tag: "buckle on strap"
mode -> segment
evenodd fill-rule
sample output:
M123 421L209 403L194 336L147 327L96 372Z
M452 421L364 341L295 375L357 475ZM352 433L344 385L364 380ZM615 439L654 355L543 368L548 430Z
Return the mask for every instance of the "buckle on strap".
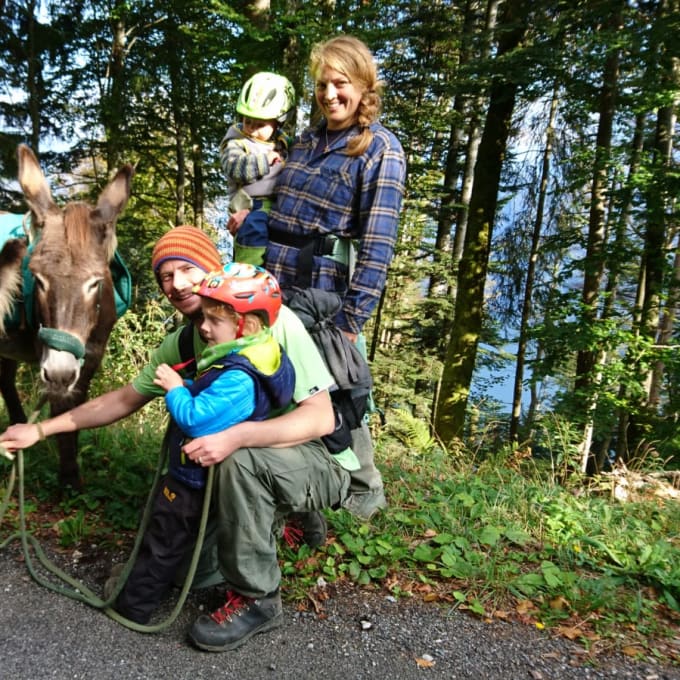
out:
M333 254L336 244L339 239L335 234L323 234L314 238L314 255L319 256L327 256Z
M271 242L291 247L301 250L307 247L311 247L314 255L322 256L331 254L339 237L333 234L296 234L269 228L268 236Z

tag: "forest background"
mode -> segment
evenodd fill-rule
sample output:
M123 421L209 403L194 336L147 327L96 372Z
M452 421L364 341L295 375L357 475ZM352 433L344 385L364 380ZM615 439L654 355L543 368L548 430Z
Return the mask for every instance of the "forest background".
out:
M384 587L397 596L417 595L483 616L554 627L593 653L599 649L680 662L680 492L678 308L680 273L676 115L680 88L680 0L579 0L343 1L255 0L251 2L130 0L0 0L0 207L17 213L26 210L16 180L16 144L26 142L38 155L57 197L93 198L118 167L135 163L132 197L118 225L119 248L134 277L134 304L116 325L91 395L125 383L133 377L175 319L149 270L151 249L159 236L175 224L194 223L211 232L227 255L225 182L218 165L218 145L232 120L240 85L256 70L273 70L288 75L298 92L298 132L314 117L307 59L313 43L344 32L361 37L375 53L385 85L383 121L400 139L407 155L408 175L397 249L380 306L366 329L377 403L386 420L372 419L389 506L367 524L342 511L329 513L330 539L317 553L281 551L287 594L301 597L322 577ZM84 492L75 498L58 495L53 442L42 442L26 456L27 511L33 533L89 560L99 554L107 575L112 555L128 554L125 533L134 531L148 489L166 413L161 399L113 427L80 433ZM22 366L22 393L30 404L38 376ZM510 374L514 385L510 411L497 386ZM610 476L582 474L607 469L614 455L620 461ZM17 508L10 503L6 526L18 527Z
M226 219L224 182L217 159L218 145L232 119L240 85L256 70L273 70L289 76L298 94L298 130L309 123L313 88L306 67L311 44L341 32L361 37L375 53L385 85L383 121L402 141L408 160L408 178L397 251L382 301L367 331L378 407L428 425L435 440L449 452L466 445L482 453L506 444L539 454L557 434L576 454L576 467L602 468L615 453L624 462L652 454L676 466L680 459L677 430L679 370L676 318L680 269L676 116L680 88L678 0L593 0L576 2L512 0L329 2L171 2L150 0L0 2L0 206L14 212L24 210L15 181L17 143L29 143L65 198L94 193L123 162L135 162L134 194L118 227L119 245L135 280L134 312L142 314L159 296L148 266L153 241L173 224L194 223L219 235ZM515 377L511 410L499 400L494 386L510 372Z

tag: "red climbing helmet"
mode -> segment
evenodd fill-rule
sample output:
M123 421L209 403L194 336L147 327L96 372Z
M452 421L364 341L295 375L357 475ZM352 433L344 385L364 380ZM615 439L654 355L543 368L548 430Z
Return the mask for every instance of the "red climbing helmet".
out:
M222 270L208 273L202 283L193 289L200 296L213 299L231 305L235 311L241 314L250 313L261 313L267 326L272 326L277 319L282 302L281 290L277 281L268 271L261 267L249 264L236 262L225 265Z

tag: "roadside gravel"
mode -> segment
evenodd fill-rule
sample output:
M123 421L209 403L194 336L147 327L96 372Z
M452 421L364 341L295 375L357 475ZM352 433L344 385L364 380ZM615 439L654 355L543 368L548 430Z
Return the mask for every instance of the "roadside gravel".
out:
M485 623L462 613L412 601L396 599L348 585L327 588L327 596L318 612L299 612L290 604L284 604L284 626L254 638L238 650L221 654L200 653L187 642L184 632L198 614L213 605L218 593L203 591L190 596L178 620L162 633L147 635L132 632L91 607L43 588L31 579L17 547L10 546L0 553L0 680L33 680L37 678L118 680L139 679L149 680L174 678L194 680L237 677L241 680L317 680L382 680L490 678L544 680L611 678L641 680L680 680L680 669L637 662L619 655L590 661L580 646L526 626L501 622ZM78 563L76 573L100 593L109 565L101 563Z

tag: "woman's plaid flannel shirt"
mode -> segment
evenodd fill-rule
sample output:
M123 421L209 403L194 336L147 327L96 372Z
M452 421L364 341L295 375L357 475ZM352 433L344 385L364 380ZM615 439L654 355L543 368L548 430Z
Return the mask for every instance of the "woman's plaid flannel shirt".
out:
M319 141L324 134L325 127L307 130L290 150L288 161L279 178L275 203L271 210L269 224L272 233L265 257L265 265L284 287L293 285L296 278L299 249L274 242L276 230L299 235L331 234L358 242L356 262L351 282L347 282L348 266L329 257L315 257L311 287L339 292L344 298L343 308L335 320L339 328L355 333L359 333L379 300L393 255L404 188L406 166L404 152L395 136L379 124L372 124L373 140L365 153L355 158L341 153L350 135L337 138L328 151L318 152Z

